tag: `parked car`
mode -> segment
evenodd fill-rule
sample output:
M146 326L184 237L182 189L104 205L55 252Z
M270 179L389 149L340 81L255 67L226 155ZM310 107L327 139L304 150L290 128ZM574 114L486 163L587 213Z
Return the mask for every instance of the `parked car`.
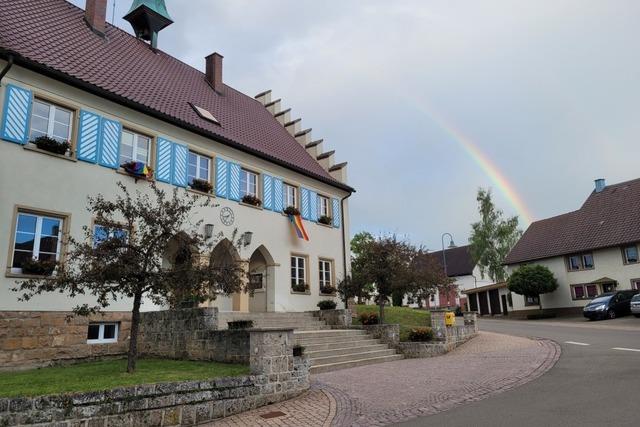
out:
M640 319L640 292L639 294L634 295L630 303L630 308L631 312L635 317L639 317Z
M626 315L631 313L630 303L634 295L638 294L638 290L625 290L602 294L591 301L583 308L583 316L591 320L600 319L613 319L617 317Z

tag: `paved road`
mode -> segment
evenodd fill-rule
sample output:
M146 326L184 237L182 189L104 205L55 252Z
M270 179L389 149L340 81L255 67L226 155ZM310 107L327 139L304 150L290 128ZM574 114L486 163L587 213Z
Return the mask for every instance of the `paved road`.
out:
M553 321L480 320L481 330L520 336L549 338L562 346L562 354L557 364L543 376L514 390L432 416L414 419L399 426L492 426L543 427L562 426L640 426L640 411L637 406L640 393L640 319L626 317L612 321L587 322L580 319Z

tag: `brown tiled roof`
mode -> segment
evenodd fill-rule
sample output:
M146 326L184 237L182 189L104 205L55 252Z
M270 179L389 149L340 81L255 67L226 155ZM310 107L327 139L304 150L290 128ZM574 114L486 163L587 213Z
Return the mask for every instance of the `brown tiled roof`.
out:
M0 0L0 56L7 57L9 53L16 55L16 63L46 74L200 134L213 138L223 143L264 158L350 192L352 189L331 177L259 102L226 85L218 95L206 81L204 73L161 51L153 52L146 43L109 24L104 38L94 33L84 21L84 11L64 0ZM220 122L220 126L201 119L188 103L192 103L210 111Z
M511 264L603 248L616 246L640 241L640 179L630 181L608 186L598 193L593 191L579 210L532 223L506 258L504 264Z
M470 245L466 245L449 249L446 249L447 277L457 277L459 276L472 275L475 265L471 256ZM429 253L433 256L442 264L443 262L443 251Z

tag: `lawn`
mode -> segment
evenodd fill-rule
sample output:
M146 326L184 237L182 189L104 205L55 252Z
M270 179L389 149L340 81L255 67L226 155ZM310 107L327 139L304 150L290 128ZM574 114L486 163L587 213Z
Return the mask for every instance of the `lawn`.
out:
M132 374L126 374L126 360L118 360L82 363L72 365L43 368L25 371L0 373L0 397L33 396L76 392L99 391L119 387L153 383L208 379L218 377L235 376L249 374L249 366L207 362L185 361L154 359L142 359L138 361L136 372Z
M427 310L422 310L405 307L397 307L389 306L384 309L385 316L384 323L389 324L400 324L400 337L401 341L406 341L409 331L414 328L421 327L431 327L430 314ZM372 312L377 314L379 310L378 306L372 305L356 305L358 315L362 313L370 313Z

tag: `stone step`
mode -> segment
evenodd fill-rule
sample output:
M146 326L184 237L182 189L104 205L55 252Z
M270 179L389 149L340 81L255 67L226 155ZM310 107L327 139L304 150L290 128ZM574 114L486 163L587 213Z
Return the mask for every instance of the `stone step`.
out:
M315 374L343 369L348 368L392 361L399 360L403 359L403 356L399 354L377 357L359 359L343 362L332 363L321 365L315 365L310 368L310 373Z
M359 347L350 347L326 350L308 351L305 349L305 353L309 359L317 359L337 356L348 355L371 352L389 350L388 346L384 344L376 344L372 345Z
M386 349L370 351L360 351L360 348L354 348L354 352L346 354L332 356L328 356L310 359L311 366L323 365L330 364L353 361L353 360L357 360L373 358L394 355L397 353L394 349Z
M324 337L320 336L311 338L295 338L296 342L302 345L309 344L309 345L314 344L332 343L349 342L356 340L362 340L375 339L370 337L370 335L346 335L342 336L330 336Z
M344 337L367 336L366 332L361 330L339 330L334 329L330 330L323 330L315 332L296 332L294 336L295 339L312 339L316 338L337 337Z
M374 339L363 339L361 340L340 341L336 342L314 343L301 343L297 341L295 343L304 346L306 351L313 351L328 350L355 347L363 347L367 346L380 344L378 340Z

